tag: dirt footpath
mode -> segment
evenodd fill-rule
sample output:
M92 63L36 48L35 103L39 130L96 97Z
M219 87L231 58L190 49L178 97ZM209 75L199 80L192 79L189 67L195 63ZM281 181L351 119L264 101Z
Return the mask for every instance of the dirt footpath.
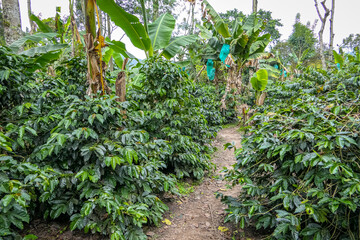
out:
M219 149L214 155L212 161L218 167L213 176L207 177L200 185L196 186L194 192L183 198L173 200L168 204L170 211L165 217L162 226L158 228L153 228L147 231L148 239L157 240L216 240L235 239L243 239L238 236L244 235L244 233L235 232L231 223L224 224L225 213L224 210L227 207L221 203L220 199L216 199L215 192L221 192L227 195L236 196L239 191L239 187L232 189L226 188L226 182L221 180L223 173L219 172L225 167L230 167L235 163L235 159L233 150L224 150L224 144L234 142L237 147L240 147L241 135L234 126L230 128L222 129L212 144Z

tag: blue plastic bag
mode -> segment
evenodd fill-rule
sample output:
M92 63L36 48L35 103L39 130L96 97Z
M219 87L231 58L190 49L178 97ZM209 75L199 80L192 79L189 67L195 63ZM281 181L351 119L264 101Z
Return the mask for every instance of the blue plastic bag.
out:
M230 45L226 44L225 43L222 47L219 58L220 58L220 59L225 65L225 61L230 52ZM230 67L229 65L226 66Z
M209 80L212 80L210 81L214 80L215 76L215 69L213 67L214 63L212 59L208 59L207 64L207 73Z

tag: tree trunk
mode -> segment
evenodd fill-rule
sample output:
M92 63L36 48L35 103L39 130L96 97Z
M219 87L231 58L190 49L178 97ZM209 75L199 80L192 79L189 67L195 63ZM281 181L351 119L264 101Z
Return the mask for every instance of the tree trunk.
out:
M30 30L30 34L32 34L36 31L35 27L35 23L30 19L32 18L30 18L32 13L31 6L31 0L27 0L28 14L30 25L31 29Z
M152 21L154 22L159 16L159 0L153 0L153 17Z
M115 85L116 95L119 98L115 99L120 102L122 102L126 101L126 77L125 68L128 61L128 58L125 58L122 67L122 71L118 74Z
M323 33L324 31L327 19L330 13L330 10L326 7L325 2L326 4L326 0L322 1L321 4L325 11L324 16L322 16L319 9L317 0L313 0L315 1L315 5L317 12L322 24L321 23L321 28L319 32L320 51L320 53L322 64L323 69L325 69L327 68L326 63L324 51Z
M91 96L99 91L102 91L102 94L110 94L111 90L108 86L104 78L105 72L105 63L102 62L101 51L102 43L100 37L96 37L95 12L96 5L94 0L85 0L85 21L86 33L84 36L85 45L86 49L88 64L88 69L87 78L89 86L87 92L88 95ZM100 35L100 28L98 33Z
M69 8L71 23L71 29L73 34L72 39L72 56L74 57L79 55L80 49L82 45L81 43L81 39L76 22L74 15L74 6L75 0L71 0L73 1L70 1Z
M236 74L237 70L238 69L236 65L230 65L229 71L226 88L225 87L225 92L221 100L221 105L220 109L222 110L226 110L226 100L228 93L232 90L234 90L234 94L236 95L240 94L242 87L242 73L243 69L241 67L239 70L238 74Z
M253 0L253 4L252 9L253 13L257 13L258 4L258 0Z
M332 6L330 20L330 35L329 48L330 56L332 56L333 45L334 41L334 35L335 37L334 30L334 21L335 5L335 0L332 0Z
M5 45L4 35L4 31L3 16L3 12L1 6L0 8L0 45Z
M111 23L110 18L108 14L106 14L107 18L107 31L108 37L111 41ZM113 57L111 56L109 63L109 67L110 71L113 71L114 69Z
M19 4L18 0L2 0L3 12L4 34L6 44L9 45L21 37L22 33L21 28L21 24L20 11Z
M189 35L192 35L194 31L195 23L195 6L196 2L194 1L195 2L191 2L190 5L191 9L190 7L191 11L191 20L189 32Z
M229 71L226 86L224 95L222 96L220 110L225 110L227 109L226 104L226 99L228 94L231 90L231 89L234 84L234 75L235 70L233 66L232 65L229 69Z

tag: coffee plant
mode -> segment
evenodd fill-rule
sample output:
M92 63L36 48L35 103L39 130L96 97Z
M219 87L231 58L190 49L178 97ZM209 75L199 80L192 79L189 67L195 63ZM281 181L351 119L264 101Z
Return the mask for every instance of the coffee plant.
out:
M161 197L164 193L179 194L177 187L177 178L188 177L202 178L207 171L211 170L210 155L212 148L209 143L211 138L215 137L223 118L217 107L219 103L214 94L215 88L196 85L180 72L176 65L160 59L150 59L133 71L139 74L139 78L128 83L127 102L118 102L114 95L85 97L86 85L86 63L81 57L55 62L51 68L40 71L29 70L32 60L9 53L6 48L0 48L1 54L0 81L2 94L0 128L0 198L0 236L5 239L19 238L18 230L34 218L61 219L70 222L69 229L74 230L79 229L108 236L112 239L147 239L142 229L143 225L159 224L163 214L169 208L162 202ZM45 70L52 70L52 74L47 74Z
M253 224L271 239L359 239L360 189L360 167L359 163L360 149L360 107L359 103L360 89L360 59L358 53L356 57L348 56L346 62L340 69L334 68L329 71L317 70L312 68L306 69L297 79L275 82L269 90L268 105L258 108L258 112L249 120L253 125L244 128L245 133L241 148L236 150L237 163L234 165L234 169L228 170L226 177L234 185L241 184L242 188L238 197L222 196L222 200L228 205L226 220L239 224L240 228Z
M211 103L216 106L203 106L201 101L206 101L206 96L198 98L194 95L196 92L194 84L179 70L178 66L161 59L148 59L140 69L141 76L134 87L134 91L131 95L138 104L138 109L144 114L146 119L143 123L143 128L147 130L153 138L163 139L169 142L173 152L166 160L167 170L175 172L178 177L193 176L199 179L204 176L205 170L211 169L209 152L211 149L205 144L209 143L209 139L216 136L216 128L209 127L208 120L213 122L212 117L218 118L214 121L222 122L222 119L219 112L216 107L218 103L214 99Z

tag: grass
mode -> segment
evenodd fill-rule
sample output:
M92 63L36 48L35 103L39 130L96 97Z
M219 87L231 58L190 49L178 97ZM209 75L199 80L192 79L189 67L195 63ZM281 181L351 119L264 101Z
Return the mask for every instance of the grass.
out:
M234 123L229 123L222 126L223 129L231 128L236 127L238 127L238 122L232 122Z

